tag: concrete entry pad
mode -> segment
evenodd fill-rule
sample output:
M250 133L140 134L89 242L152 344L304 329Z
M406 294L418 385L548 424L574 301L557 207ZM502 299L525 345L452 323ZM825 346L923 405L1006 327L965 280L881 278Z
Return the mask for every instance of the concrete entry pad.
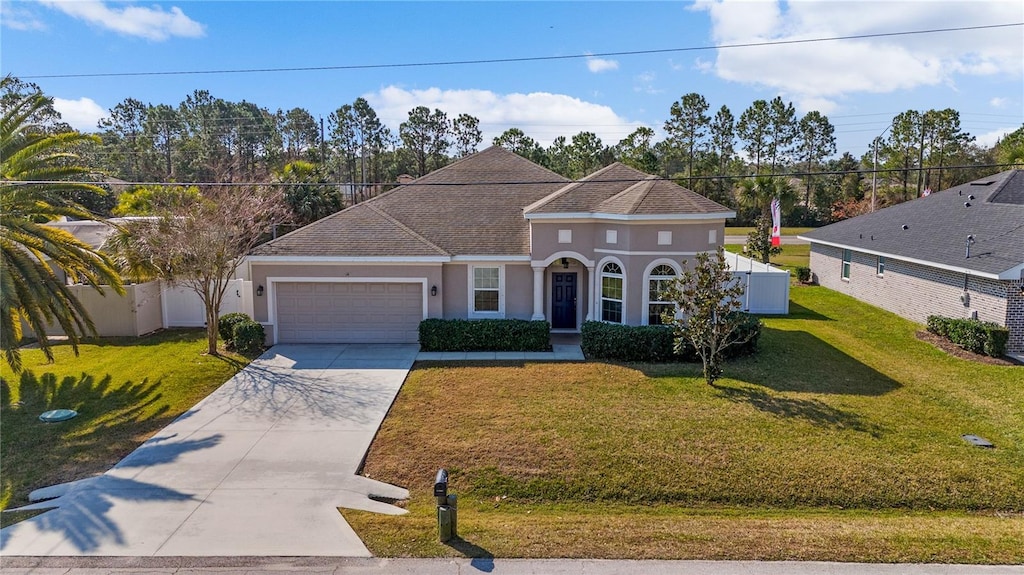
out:
M0 530L0 551L3 555L62 556L371 556L336 508L344 507L390 514L403 514L405 510L370 499L369 495L398 499L409 497L406 490L354 474L418 354L418 345L277 345L101 476L34 491L32 507L53 510Z

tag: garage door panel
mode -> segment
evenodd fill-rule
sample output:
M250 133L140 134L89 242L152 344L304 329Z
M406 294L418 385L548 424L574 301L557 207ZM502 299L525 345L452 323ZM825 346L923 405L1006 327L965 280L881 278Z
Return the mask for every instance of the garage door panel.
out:
M418 339L418 326L423 316L423 286L417 283L361 282L355 283L295 282L276 284L277 334L280 343L415 343Z

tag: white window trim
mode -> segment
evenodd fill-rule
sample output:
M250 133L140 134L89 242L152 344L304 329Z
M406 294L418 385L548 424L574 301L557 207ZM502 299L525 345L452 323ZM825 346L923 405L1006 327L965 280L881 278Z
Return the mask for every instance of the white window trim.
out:
M467 281L468 287L467 317L471 319L501 319L505 318L505 265L497 263L492 264L482 263L468 265ZM498 291L498 312L479 312L475 311L475 268L497 268L499 284Z
M847 249L843 249L840 259L841 269L841 281L849 282L852 275L853 250ZM848 252L850 256L849 261L847 263L846 255Z
M670 259L664 258L660 258L649 263L644 272L643 277L643 282L641 325L650 325L648 318L650 301L649 292L649 284L651 277L651 272L657 267L661 265L667 265L676 271L676 277L681 277L681 271L680 264Z
M618 324L623 325L626 323L627 299L627 291L628 287L626 279L627 273L626 267L619 258L613 257L606 257L600 261L598 266L595 268L598 279L597 286L598 286L595 306L596 308L594 317L598 318L601 321L605 321L603 318L603 286L604 268L607 264L612 263L617 264L622 271L621 277L622 281L622 306L621 310L622 316L622 321ZM608 323L616 323L614 322L605 322Z
M888 263L886 256L876 256L876 277L884 277L885 273L885 269Z

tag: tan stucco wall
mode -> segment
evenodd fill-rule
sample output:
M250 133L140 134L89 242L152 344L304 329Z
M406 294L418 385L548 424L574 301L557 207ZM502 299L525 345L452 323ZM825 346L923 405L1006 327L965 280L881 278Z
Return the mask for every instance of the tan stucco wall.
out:
M708 221L698 220L684 223L668 222L653 223L639 222L595 221L582 223L532 222L532 260L544 260L557 252L573 251L592 258L596 250L606 250L640 252L654 251L663 252L697 252L716 249L724 243L724 220ZM672 243L668 245L658 245L658 235L660 231L672 231ZM558 243L558 230L572 230L572 243ZM616 230L616 244L607 243L607 230ZM715 230L715 242L709 242L709 233Z
M293 281L301 281L301 278L337 278L341 281L347 278L408 278L412 280L426 279L427 291L435 284L438 288L438 296L427 295L427 317L442 317L442 297L447 291L444 284L441 264L402 264L392 263L370 264L350 264L298 265L251 262L251 273L253 290L257 290L261 284L265 289L263 296L254 297L253 306L254 320L268 323L268 300L270 296L269 282L267 278L297 278Z
M445 264L442 271L444 288L442 294L443 300L443 318L448 319L465 319L467 315L468 295L468 264Z
M533 272L530 264L505 264L505 283L506 287L505 302L506 318L521 319L530 319L533 312Z

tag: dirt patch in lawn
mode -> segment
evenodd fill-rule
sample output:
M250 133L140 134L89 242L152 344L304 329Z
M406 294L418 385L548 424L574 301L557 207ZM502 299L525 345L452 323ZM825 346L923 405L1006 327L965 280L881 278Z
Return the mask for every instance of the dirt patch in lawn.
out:
M962 348L956 344L942 337L925 330L918 330L915 335L918 339L927 342L953 356L970 361L992 365L1007 366L1017 366L1024 365L1010 358L997 358L975 353Z

